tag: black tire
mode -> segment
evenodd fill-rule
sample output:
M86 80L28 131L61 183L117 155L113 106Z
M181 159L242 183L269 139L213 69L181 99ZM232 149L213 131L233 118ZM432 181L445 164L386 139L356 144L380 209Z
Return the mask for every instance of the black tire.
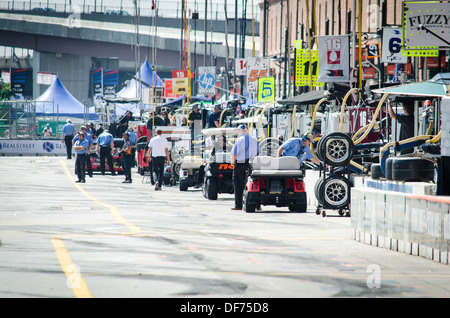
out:
M179 186L179 190L182 191L186 191L188 190L188 186L182 182L180 180Z
M206 190L207 198L210 200L217 200L218 196L217 184L217 180L214 178L207 178L206 181Z
M392 168L393 158L388 158L387 160L386 158L385 169L385 175L387 180L393 180L392 177Z
M350 202L350 191L351 185L348 179L341 175L336 174L328 177L324 180L320 178L316 184L315 190L315 194L318 201L324 208L336 209L340 209L346 207ZM324 195L322 198L322 193Z
M247 190L244 191L243 200L243 210L248 213L251 213L256 211L256 204L249 204L248 201L248 195Z
M319 140L320 144L318 148L318 152L320 157L319 159L328 165L335 167L339 167L347 165L351 160L353 156L354 148L354 144L351 138L347 134L339 132L333 132L328 134L327 134Z
M434 163L428 160L420 158L409 158L406 157L402 158L392 158L392 180L396 181L409 182L426 182L433 181L434 177Z
M379 164L372 164L371 167L371 178L374 180L378 180L381 178L379 177L384 177L384 175L381 169L381 165Z
M304 213L307 212L307 204L305 203L301 203L303 204L290 205L289 207L289 211L294 212Z

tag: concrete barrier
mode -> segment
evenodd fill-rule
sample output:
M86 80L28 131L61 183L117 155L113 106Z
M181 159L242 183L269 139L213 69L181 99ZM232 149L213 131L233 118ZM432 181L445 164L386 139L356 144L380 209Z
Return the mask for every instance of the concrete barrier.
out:
M351 189L351 223L354 233L354 239L363 243L400 252L423 257L445 264L449 264L450 252L450 197L436 196L428 194L433 186L426 183L412 183L376 185L365 179L362 186L356 186Z

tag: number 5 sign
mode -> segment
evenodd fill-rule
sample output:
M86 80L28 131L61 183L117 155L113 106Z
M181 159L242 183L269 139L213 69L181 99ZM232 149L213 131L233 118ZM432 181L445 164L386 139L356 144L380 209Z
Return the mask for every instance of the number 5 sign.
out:
M402 36L401 29L391 28L383 28L383 39L382 46L381 63L386 63L407 64L407 57L402 54Z
M258 90L258 78L267 77L269 72L269 58L248 58L247 61L247 91L252 94L257 94Z

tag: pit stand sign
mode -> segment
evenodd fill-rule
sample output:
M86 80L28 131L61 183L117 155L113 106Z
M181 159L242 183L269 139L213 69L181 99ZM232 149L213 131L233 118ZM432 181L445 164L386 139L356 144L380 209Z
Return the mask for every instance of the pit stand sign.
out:
M349 63L350 59L349 42L349 36L346 35L342 36L319 36L318 39L319 63L319 73L318 80L321 82L349 82L350 78L350 67Z
M247 91L252 94L257 94L258 90L258 79L263 77L267 77L269 74L269 70L270 62L269 58L248 58L247 61Z
M198 94L206 96L214 95L216 87L215 86L215 67L199 67L198 70L199 75L198 90Z
M407 64L407 56L404 56L402 52L402 36L401 29L395 28L383 28L383 37L381 55L381 63L386 63Z

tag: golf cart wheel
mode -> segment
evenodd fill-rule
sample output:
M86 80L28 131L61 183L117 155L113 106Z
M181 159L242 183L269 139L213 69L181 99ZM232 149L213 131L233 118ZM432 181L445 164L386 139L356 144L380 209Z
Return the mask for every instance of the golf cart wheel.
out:
M293 212L297 212L304 213L307 211L307 207L306 203L301 204L291 205L289 207L289 211Z
M207 179L206 180L205 189L206 191L207 199L212 200L217 200L218 195L217 184L217 180L213 178L209 178Z
M347 134L339 132L334 132L328 134L321 138L320 143L318 149L319 157L324 163L334 167L339 167L347 165L353 157L354 147L353 141Z
M243 210L248 213L256 212L255 211L257 206L255 205L257 204L249 204L248 201L248 193L245 189L243 197L244 198L243 203Z
M332 175L326 179L321 186L322 188L319 189L320 193L324 193L324 203L329 207L335 209L341 209L345 207L349 204L350 200L350 190L351 186L348 179L341 175Z

